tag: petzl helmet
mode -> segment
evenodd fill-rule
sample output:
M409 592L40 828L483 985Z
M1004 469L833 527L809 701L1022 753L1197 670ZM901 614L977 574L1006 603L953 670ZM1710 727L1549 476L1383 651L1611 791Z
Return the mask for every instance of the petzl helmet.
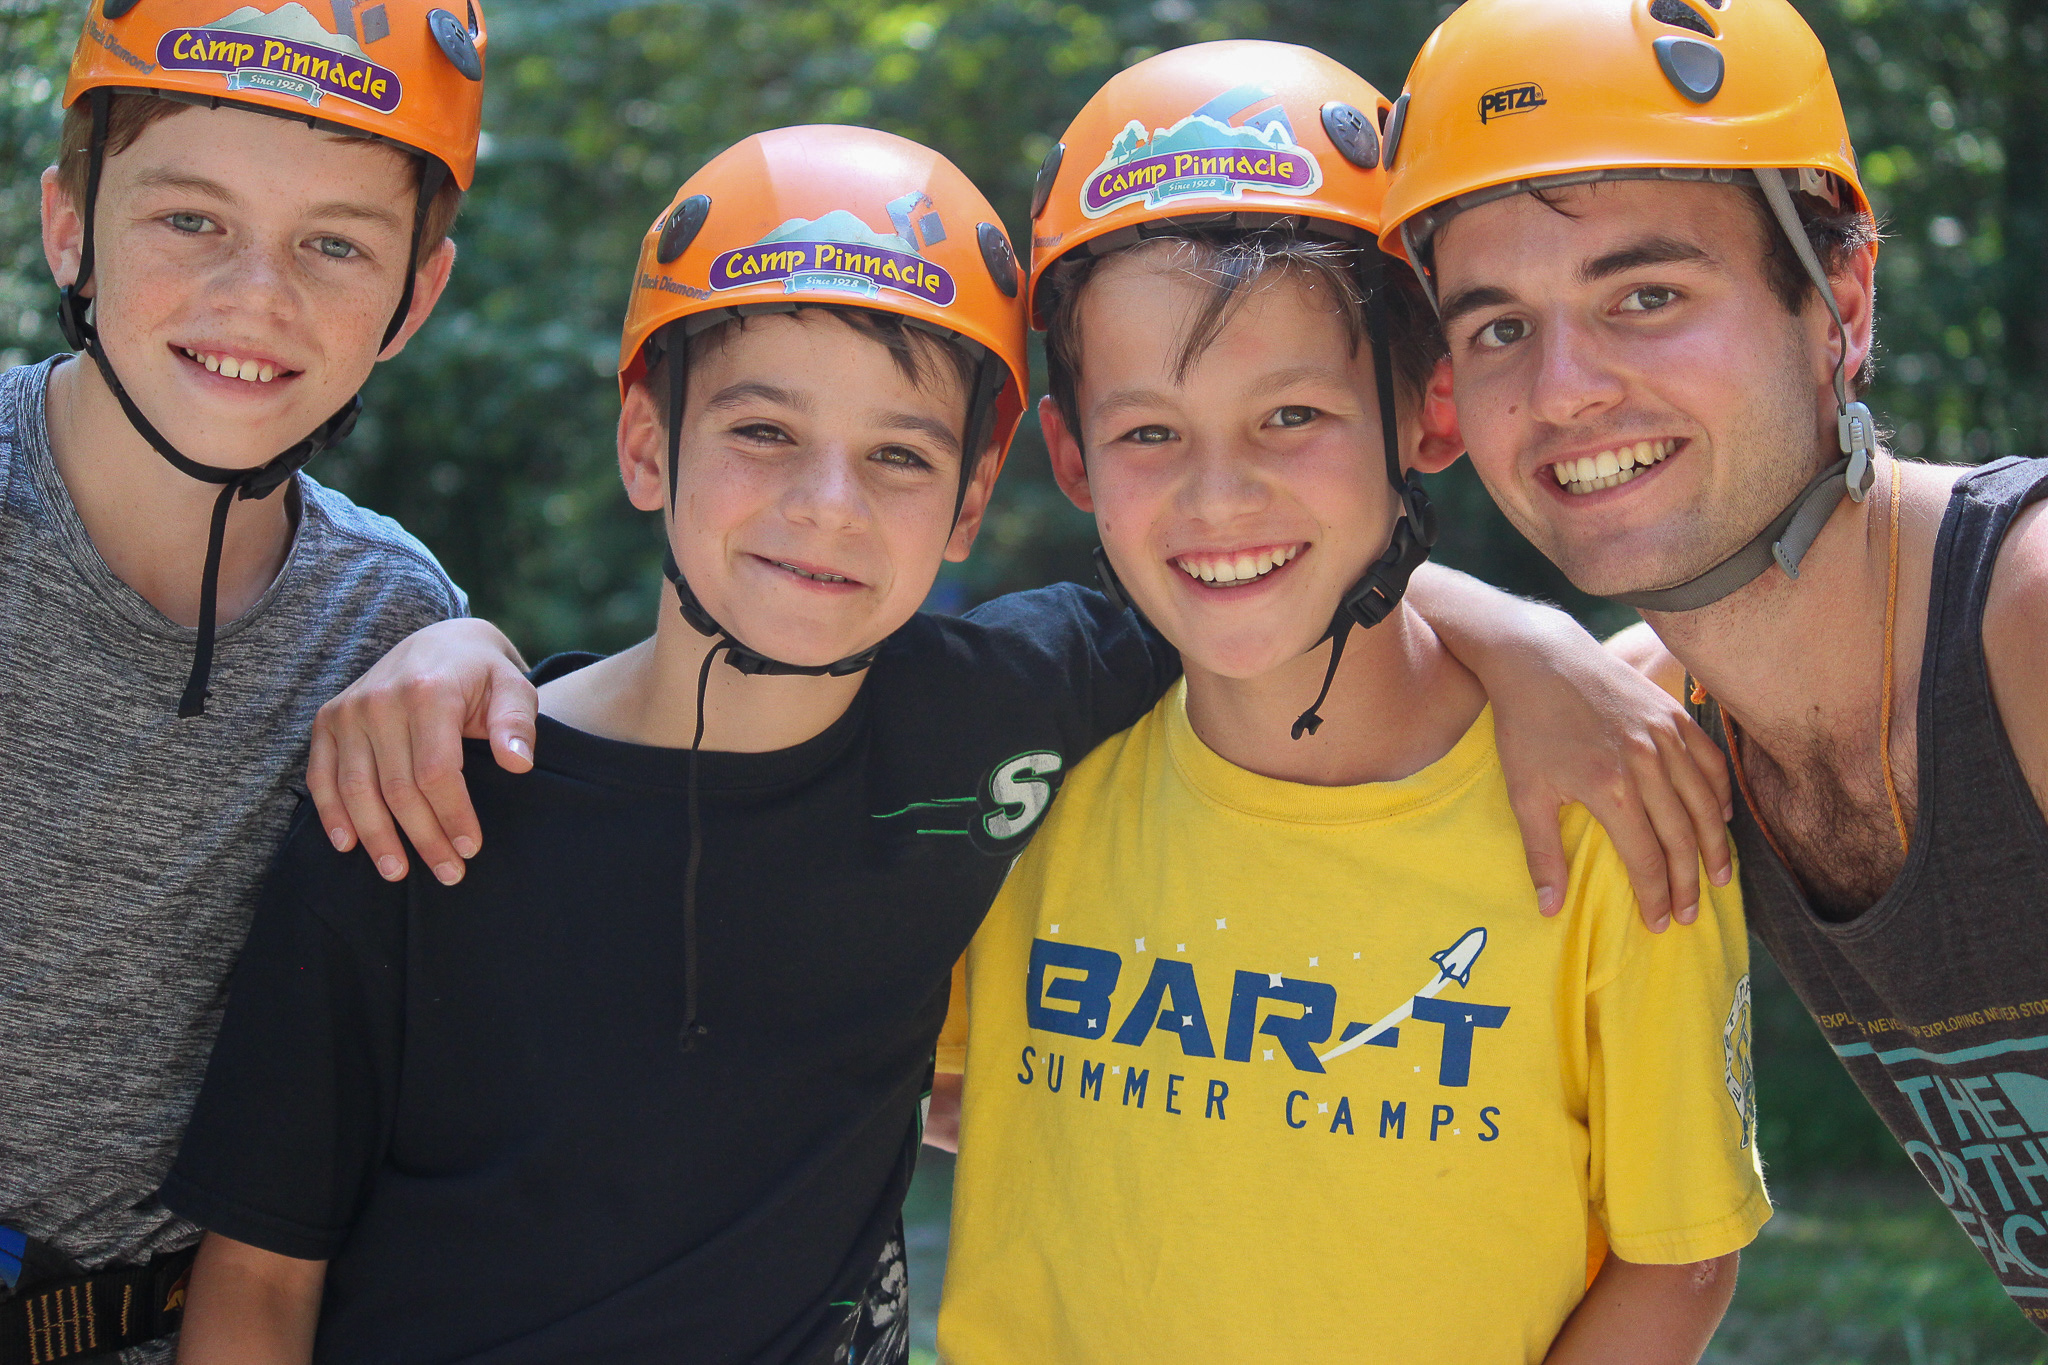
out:
M296 2L231 8L231 0L91 0L61 102L89 101L92 121L79 273L60 293L59 320L68 344L91 357L131 425L166 460L189 477L220 485L202 577L201 612L193 666L177 709L181 718L203 714L214 646L217 578L228 510L235 498L261 499L284 485L313 457L348 436L361 409L356 396L297 445L256 468L241 470L208 465L177 450L132 401L99 340L94 309L81 292L94 277L96 201L104 163L111 102L115 94L142 93L207 107L233 107L304 122L313 128L379 140L422 158L408 267L382 346L391 344L411 309L428 207L450 179L466 191L474 178L487 33L476 0L448 0L461 14L417 0L313 0L314 10Z
M1279 225L1356 244L1365 256L1361 283L1377 384L1386 472L1403 508L1385 552L1344 596L1324 638L1334 642L1321 693L1294 725L1294 737L1314 733L1351 628L1373 626L1393 611L1436 538L1435 514L1418 477L1402 472L1386 304L1387 262L1377 248L1387 181L1381 148L1390 102L1363 78L1324 54L1302 46L1247 40L1203 43L1156 55L1113 76L1086 104L1046 158L1034 188L1029 298L1034 325L1046 325L1045 273L1065 258L1111 253L1149 237L1195 229L1246 230ZM1129 604L1105 550L1096 547L1097 574L1111 599Z
M689 179L644 236L626 314L618 368L622 396L659 354L667 357L670 502L674 503L685 380L683 339L733 318L812 307L869 309L898 316L911 327L961 340L976 358L955 510L957 520L975 458L993 441L1006 449L1023 414L1028 367L1019 264L997 214L968 178L939 153L893 134L848 126L810 125L756 133L719 155ZM746 647L709 616L670 556L665 567L692 628L720 639L729 663L747 673L849 674L867 666L879 646L828 666L782 664Z
M1564 8L1541 0L1468 0L1427 40L1411 70L1387 139L1392 182L1386 201L1385 249L1408 258L1434 301L1432 239L1456 214L1518 193L1609 180L1643 179L1738 184L1758 188L1834 320L1840 343L1834 373L1841 459L1820 475L1756 539L1721 564L1682 584L1614 599L1647 610L1684 611L1707 605L1749 583L1776 561L1790 577L1843 495L1860 501L1871 484L1872 415L1847 393L1846 336L1827 279L1798 216L1795 193L1830 213L1870 211L1824 49L1788 0L1591 0Z

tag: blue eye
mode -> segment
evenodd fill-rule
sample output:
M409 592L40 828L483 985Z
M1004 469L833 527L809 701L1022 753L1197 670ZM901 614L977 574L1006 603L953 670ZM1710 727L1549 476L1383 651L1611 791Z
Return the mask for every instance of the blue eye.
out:
M359 254L357 248L346 240L335 237L323 237L315 239L315 249L332 259L347 259Z
M211 221L202 215L188 212L179 212L168 215L165 220L173 229L182 233L195 234L202 233L212 226Z

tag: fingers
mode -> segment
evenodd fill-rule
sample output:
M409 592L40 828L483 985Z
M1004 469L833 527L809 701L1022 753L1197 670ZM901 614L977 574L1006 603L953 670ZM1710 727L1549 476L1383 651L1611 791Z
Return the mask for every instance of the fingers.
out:
M1545 916L1554 916L1563 905L1568 866L1563 847L1558 817L1561 800L1554 790L1510 785L1510 800L1521 834L1540 913Z
M1647 811L1639 802L1631 802L1607 814L1595 808L1592 812L1606 830L1624 867L1637 900L1644 925L1653 933L1662 933L1669 925L1672 912L1672 884L1664 845Z
M378 755L383 793L415 849L445 886L461 881L465 862L481 847L481 833L463 775L464 708L460 694L425 676L406 686L402 717L405 728L405 769L394 741L392 753Z
M365 732L355 725L336 726L335 739L337 747L335 785L360 844L386 880L397 881L406 875L409 862L383 795L376 749Z
M1689 761L1707 783L1725 823L1733 818L1733 790L1728 761L1722 750L1688 714L1678 715L1679 731Z
M1658 841L1674 919L1684 926L1697 920L1700 895L1699 870L1700 854L1691 813L1674 788L1664 780L1662 771L1640 783L1642 802Z
M323 828L338 851L347 852L355 846L357 835L338 787L338 760L329 707L323 707L316 717L312 733L306 781Z
M1726 794L1714 788L1690 737L1680 732L1681 746L1665 751L1665 772L1685 809L1711 882L1718 887L1728 885L1733 875L1733 855L1727 823L1732 814ZM1701 732L1699 742L1711 751L1717 761L1719 752ZM1720 765L1725 778L1725 762Z
M487 731L497 763L506 771L523 774L532 768L538 706L538 692L523 673L509 665L493 677L487 702Z

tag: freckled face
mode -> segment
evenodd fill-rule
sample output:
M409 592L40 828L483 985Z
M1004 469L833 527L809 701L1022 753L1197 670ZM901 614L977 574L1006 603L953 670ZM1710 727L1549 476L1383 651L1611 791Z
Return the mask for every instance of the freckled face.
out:
M403 289L416 196L412 165L397 150L243 110L192 108L150 124L131 145L106 159L96 212L95 319L109 358L132 397L171 443L205 463L244 468L264 463L323 423L364 384Z
M967 397L952 369L931 349L922 355L923 384L908 378L885 347L834 318L815 312L757 317L701 350L691 363L671 545L692 589L716 619L757 651L792 663L817 666L863 651L903 625L925 600L944 558L964 558L971 531L955 536L954 516Z
M1604 596L1669 586L1714 566L1762 530L1818 470L1832 441L1831 333L1817 301L1795 318L1772 291L1763 270L1761 225L1739 190L1725 186L1616 181L1553 194L1555 209L1525 194L1461 213L1441 232L1434 248L1460 429L1476 469L1507 516L1584 591Z
M1304 283L1278 275L1256 284L1210 347L1179 373L1180 337L1208 289L1156 252L1133 252L1104 264L1088 283L1080 315L1082 363L1078 396L1090 499L1103 543L1130 595L1194 668L1236 678L1255 677L1298 660L1326 632L1341 596L1385 548L1397 507L1386 477L1371 356L1363 345L1354 355L1341 312Z

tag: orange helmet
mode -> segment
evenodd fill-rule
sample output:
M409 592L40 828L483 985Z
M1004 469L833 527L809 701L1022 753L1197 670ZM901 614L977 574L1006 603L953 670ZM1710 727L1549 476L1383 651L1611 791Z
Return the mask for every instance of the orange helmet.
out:
M93 89L139 90L273 110L354 130L439 159L465 191L473 183L487 33L476 0L441 0L453 10L414 0L314 0L235 6L232 0L92 0L62 100L66 107Z
M1062 257L1106 238L1122 246L1148 223L1235 214L1248 227L1252 216L1312 218L1368 243L1379 234L1385 182L1379 138L1390 103L1373 86L1338 62L1305 46L1246 40L1203 43L1161 53L1114 75L1085 105L1043 163L1033 194L1030 287L1033 325L1045 323L1037 286L1046 268Z
M1841 205L1867 208L1839 99L1821 44L1788 0L1589 0L1564 7L1547 0L1470 0L1435 30L1411 68L1388 138L1392 184L1387 194L1385 250L1412 257L1450 214L1553 177L1612 178L1615 174L1693 179L1759 167L1792 170L1798 189Z
M1024 410L1028 365L1017 260L998 216L981 192L946 157L888 132L847 126L811 124L752 135L713 159L687 181L644 237L624 325L618 373L622 394L645 371L647 342L669 323L704 314L706 322L743 313L791 310L802 305L855 306L887 312L976 343L993 360L991 436L1007 446Z

